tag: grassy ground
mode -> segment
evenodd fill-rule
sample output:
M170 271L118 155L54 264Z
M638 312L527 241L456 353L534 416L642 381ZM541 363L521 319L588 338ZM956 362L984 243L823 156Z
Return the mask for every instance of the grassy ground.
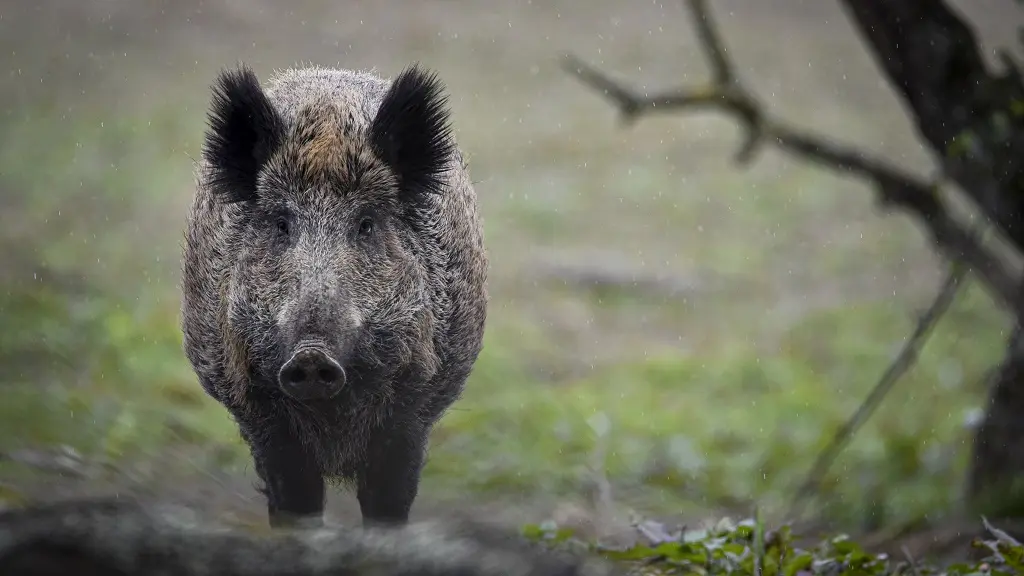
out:
M607 478L621 519L629 507L645 513L690 516L741 508L754 498L776 512L824 443L870 389L935 289L940 268L915 223L900 215L879 216L867 188L767 151L742 172L729 161L740 136L729 121L709 115L651 117L624 131L605 102L559 72L557 57L567 49L650 90L707 78L683 9L675 3L567 2L490 4L460 1L305 3L301 12L273 2L47 2L5 8L0 21L4 95L0 160L3 243L0 354L6 368L0 427L0 485L9 499L40 497L64 490L151 490L260 518L249 463L226 413L202 394L181 353L177 317L178 249L210 81L217 68L245 59L262 75L300 61L395 72L415 58L439 71L451 90L455 125L483 204L492 262L492 302L486 345L464 400L444 419L435 435L418 514L449 513L471 493L474 506L500 505L515 522L552 514L582 522L577 511ZM1006 325L983 291L972 285L945 319L918 366L832 469L818 511L851 526L899 521L952 509L969 446L965 420L982 400L981 373L999 357ZM926 173L929 165L902 113L836 6L788 0L752 4L731 0L713 3L740 70L773 110L798 125L869 147ZM1015 30L997 15L1013 3L986 0L969 11L998 42ZM641 279L640 285L574 282L595 275ZM335 497L331 503L340 519L352 518L352 499ZM82 461L50 453L63 444L75 448ZM59 464L63 480L39 469Z

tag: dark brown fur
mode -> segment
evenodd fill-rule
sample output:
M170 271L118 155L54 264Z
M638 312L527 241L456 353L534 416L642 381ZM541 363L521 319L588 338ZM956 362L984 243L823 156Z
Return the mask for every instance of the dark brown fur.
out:
M429 429L459 396L481 348L486 312L486 258L475 193L448 125L446 103L436 78L412 67L391 84L370 74L318 68L290 70L277 75L265 90L248 69L220 75L210 113L211 120L183 249L183 328L186 353L205 390L229 410L250 447L267 496L272 525L297 517L323 515L324 479L354 482L365 520L405 521L415 498ZM337 360L348 376L340 393L331 398L297 399L282 392L276 376L292 353L309 341Z

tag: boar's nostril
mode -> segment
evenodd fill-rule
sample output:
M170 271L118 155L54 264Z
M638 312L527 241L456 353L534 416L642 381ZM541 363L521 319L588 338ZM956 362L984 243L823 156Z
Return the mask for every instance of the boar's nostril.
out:
M329 398L337 394L345 383L346 377L344 369L324 351L319 349L303 349L293 355L282 367L278 375L279 383L283 391L294 397L302 399L324 399Z
M286 370L282 375L282 384L300 384L306 380L306 371L301 367L296 366L289 370Z

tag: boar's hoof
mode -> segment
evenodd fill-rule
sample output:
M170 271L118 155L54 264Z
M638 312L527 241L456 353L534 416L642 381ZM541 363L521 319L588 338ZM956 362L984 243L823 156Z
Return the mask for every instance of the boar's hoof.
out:
M278 375L279 385L285 393L299 400L319 400L328 399L339 393L346 381L346 375L342 366L325 351L319 348L307 348L298 350L282 367Z

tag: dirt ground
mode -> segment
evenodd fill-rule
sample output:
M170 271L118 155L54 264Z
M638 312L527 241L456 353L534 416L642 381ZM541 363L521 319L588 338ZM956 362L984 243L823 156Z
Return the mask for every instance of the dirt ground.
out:
M264 78L273 70L305 62L375 70L390 76L415 59L437 70L449 88L460 143L468 152L489 228L494 306L511 308L563 337L566 365L539 370L577 372L641 351L673 347L699 352L755 309L773 318L751 329L748 338L766 342L805 310L865 298L898 295L909 299L932 287L937 271L924 243L901 218L878 219L867 195L853 183L828 179L770 151L743 173L729 164L739 136L730 121L712 115L651 118L623 131L608 105L560 71L558 57L567 51L649 90L703 82L707 70L681 2L607 0L486 2L462 0L389 0L280 2L268 0L154 0L41 0L0 4L0 78L6 115L45 102L55 115L100 108L114 115L170 103L194 115L204 114L210 80L219 68L245 60ZM836 3L817 0L717 0L711 3L739 71L773 111L794 124L865 146L925 173L928 164L910 125ZM590 261L635 274L666 273L700 312L681 328L678 317L610 314L595 321L561 298L530 299L541 268ZM105 473L49 478L40 493L156 490L161 496L234 512L242 522L258 522L264 512L250 476L226 476L189 461L188 454L168 454L180 476L119 469L115 485ZM181 219L188 200L191 167L183 155L197 155L198 134L188 143L171 143L167 155L180 159L179 193L138 215L139 242L148 242L159 263L151 272L173 300ZM808 265L822 245L846 246L863 240L866 232L922 257L908 266L900 256L868 250L859 257L879 264L872 276L837 277L838 265ZM751 230L742 216L729 221L736 189L756 199L782 191L805 200L781 214L792 231L783 241L771 230ZM519 523L551 510L552 503L467 503L433 498L428 489L417 503L416 517L467 512ZM1009 17L1012 0L962 0L957 3L994 47L1014 37L1019 21ZM666 216L669 200L643 204L623 196L623 188L638 186L660 199L665 184L686 203L680 214ZM331 497L331 515L342 521L354 519L353 497ZM715 247L739 235L751 250L744 255L718 253ZM557 224L544 224L549 213L575 214ZM536 215L532 227L522 224L524 212ZM754 260L762 273L742 275ZM812 199L823 186L829 194ZM641 208L624 214L623 205Z

